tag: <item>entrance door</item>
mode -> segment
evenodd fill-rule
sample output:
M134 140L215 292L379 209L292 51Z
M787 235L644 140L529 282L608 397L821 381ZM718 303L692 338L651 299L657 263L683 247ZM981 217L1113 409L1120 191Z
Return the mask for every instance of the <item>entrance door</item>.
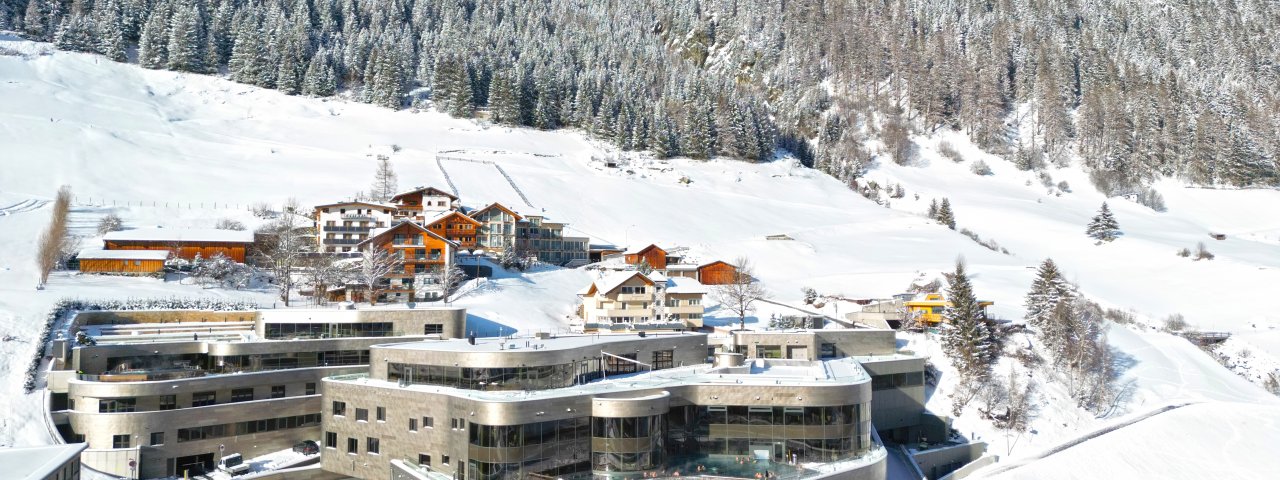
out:
M808 360L809 358L807 351L807 346L787 346L787 358L790 359L804 360Z
M174 474L178 476L189 475L202 475L214 470L214 453L206 453L195 455L179 457L175 460L176 470Z

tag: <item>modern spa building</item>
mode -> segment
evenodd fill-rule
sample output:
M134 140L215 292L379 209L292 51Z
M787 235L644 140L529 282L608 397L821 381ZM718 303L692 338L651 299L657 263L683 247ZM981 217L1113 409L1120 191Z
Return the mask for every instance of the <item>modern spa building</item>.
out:
M52 341L53 370L48 373L51 419L66 441L89 444L81 459L90 468L128 478L180 477L212 470L221 455L240 453L246 458L289 448L299 441L320 439L322 377L368 372L371 346L395 339L405 341L464 337L465 311L459 308L397 308L360 310L269 310L236 312L180 311L82 312L72 321L69 338Z
M893 331L847 330L840 334L811 331L780 337L727 335L713 340L703 333L547 336L528 338L483 338L373 345L369 373L325 378L321 417L323 470L361 479L408 479L441 478L492 480L531 478L622 479L685 476L740 477L804 474L816 463L826 464L827 479L884 479L886 453L871 425L881 391L897 405L894 430L906 435L921 425L924 389L911 387L898 377L922 378L924 358L896 351ZM773 345L759 342L819 343L810 349L790 348L794 358L761 358ZM887 376L869 373L863 362L878 366Z

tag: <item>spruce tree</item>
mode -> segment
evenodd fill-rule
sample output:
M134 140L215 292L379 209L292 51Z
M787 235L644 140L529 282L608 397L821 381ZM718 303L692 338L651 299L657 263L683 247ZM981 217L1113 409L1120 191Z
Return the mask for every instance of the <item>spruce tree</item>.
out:
M943 198L941 203L938 208L937 213L935 217L938 222L953 230L956 228L956 223L952 209L948 198Z
M154 69L163 68L168 60L167 48L169 41L169 19L165 8L156 8L149 16L141 32L138 50L138 62L142 67Z
M1065 280L1052 259L1046 259L1041 264L1037 272L1037 276L1026 296L1025 302L1026 310L1025 318L1028 325L1034 328L1041 328L1047 325L1060 303L1070 304L1075 298L1074 288Z
M1106 202L1104 202L1101 207L1097 215L1094 216L1087 227L1087 233L1090 237L1100 241L1111 241L1119 237L1120 232L1118 223L1111 212Z
M322 51L317 53L311 58L304 76L302 91L304 95L320 97L332 96L336 91L335 74L329 60L328 52Z
M927 213L928 218L935 220L937 220L939 209L939 205L937 199L932 199Z
M116 0L97 1L94 6L96 46L95 50L113 61L122 62L127 61L127 49L126 36L123 23L123 11L120 3Z
M946 354L949 358L965 383L980 381L988 376L991 365L999 355L995 336L973 291L972 285L967 275L963 261L958 261L954 272L950 277L950 285L945 294L949 304L944 310L943 316L944 324L943 343Z
M95 29L92 19L80 14L72 14L64 18L55 34L54 43L59 49L72 51L87 52L92 52L97 50L95 38Z
M193 72L204 72L203 63L204 58L203 51L205 37L202 31L200 13L195 4L185 7L177 7L170 21L168 41L166 48L167 56L167 68L171 70Z

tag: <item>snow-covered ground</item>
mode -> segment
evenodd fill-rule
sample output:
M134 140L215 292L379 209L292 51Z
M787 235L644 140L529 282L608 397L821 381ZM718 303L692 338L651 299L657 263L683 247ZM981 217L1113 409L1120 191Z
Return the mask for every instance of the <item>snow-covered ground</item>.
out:
M277 204L292 196L306 206L343 199L370 187L376 154L389 155L403 190L415 185L456 186L464 204L478 207L498 200L519 212L571 223L566 233L620 245L686 246L698 260L749 256L773 300L799 307L802 286L845 298L882 298L903 291L911 281L933 279L964 257L980 297L996 301L993 313L1014 320L1022 317L1022 300L1039 261L1051 256L1084 294L1105 306L1130 310L1149 325L1172 313L1182 313L1193 327L1231 332L1258 357L1280 358L1280 315L1255 303L1272 297L1280 273L1280 191L1192 189L1168 182L1157 185L1169 208L1164 214L1118 198L1109 201L1126 235L1114 242L1097 246L1082 233L1104 199L1078 171L1054 171L1054 183L1066 179L1073 191L1059 196L1007 162L983 155L962 138L949 134L922 139L922 164L910 168L884 163L871 170L867 180L903 185L907 195L885 208L863 198L838 181L786 158L768 163L634 159L631 165L611 170L589 160L613 152L575 132L501 128L428 111L391 111L363 104L294 97L205 76L146 70L0 36L0 51L27 52L25 56L0 54L0 335L3 422L0 445L48 443L37 396L21 394L21 381L45 313L61 297L221 296L273 303L271 292L226 291L152 280L56 274L47 290L35 292L34 239L49 217L46 202L60 185L70 185L77 199L72 228L87 235L99 216L114 210L129 226L208 227L224 216L254 225L246 206L261 201ZM1202 401L1201 407L1229 417L1274 398L1223 368L1186 341L1145 329L1116 326L1109 337L1127 361L1123 374L1136 382L1130 399L1114 417L1098 420L1064 404L1042 409L1033 433L1012 448L1012 456L1027 456L1115 421L1174 401ZM578 290L592 279L593 271L545 268L468 284L453 303L466 307L475 327L524 331L564 329ZM931 198L949 197L960 225L1007 248L1012 254L997 253L922 217ZM1139 450L1200 434L1200 424L1171 425L1154 437L1131 437ZM992 429L977 418L961 417L956 428L982 436L1004 453ZM1280 430L1238 426L1257 446L1280 441ZM1218 258L1196 262L1173 253L1203 241ZM932 147L943 137L967 156L959 165L938 156ZM531 207L492 164L436 159L437 155L493 162L508 173ZM976 177L967 164L982 157L996 175ZM775 313L796 313L785 306L762 305L751 323ZM848 313L851 302L827 302L824 313ZM929 402L946 413L945 384ZM709 325L729 317L712 309ZM772 234L786 234L795 240L765 240ZM1227 234L1226 240L1211 240L1209 232Z

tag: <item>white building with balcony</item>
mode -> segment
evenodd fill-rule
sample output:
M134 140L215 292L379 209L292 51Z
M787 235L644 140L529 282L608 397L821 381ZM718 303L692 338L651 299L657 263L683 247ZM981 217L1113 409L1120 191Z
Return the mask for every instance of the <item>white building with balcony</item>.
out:
M315 206L314 218L317 242L322 251L332 253L357 252L357 245L371 236L371 231L378 228L387 228L392 222L396 207L389 205L357 201L351 201Z
M708 292L707 288L693 278L668 278L658 273L645 274L634 271L608 273L577 293L582 302L579 308L579 315L582 320L582 331L668 330L698 329L703 326L702 316L704 312L703 299Z

